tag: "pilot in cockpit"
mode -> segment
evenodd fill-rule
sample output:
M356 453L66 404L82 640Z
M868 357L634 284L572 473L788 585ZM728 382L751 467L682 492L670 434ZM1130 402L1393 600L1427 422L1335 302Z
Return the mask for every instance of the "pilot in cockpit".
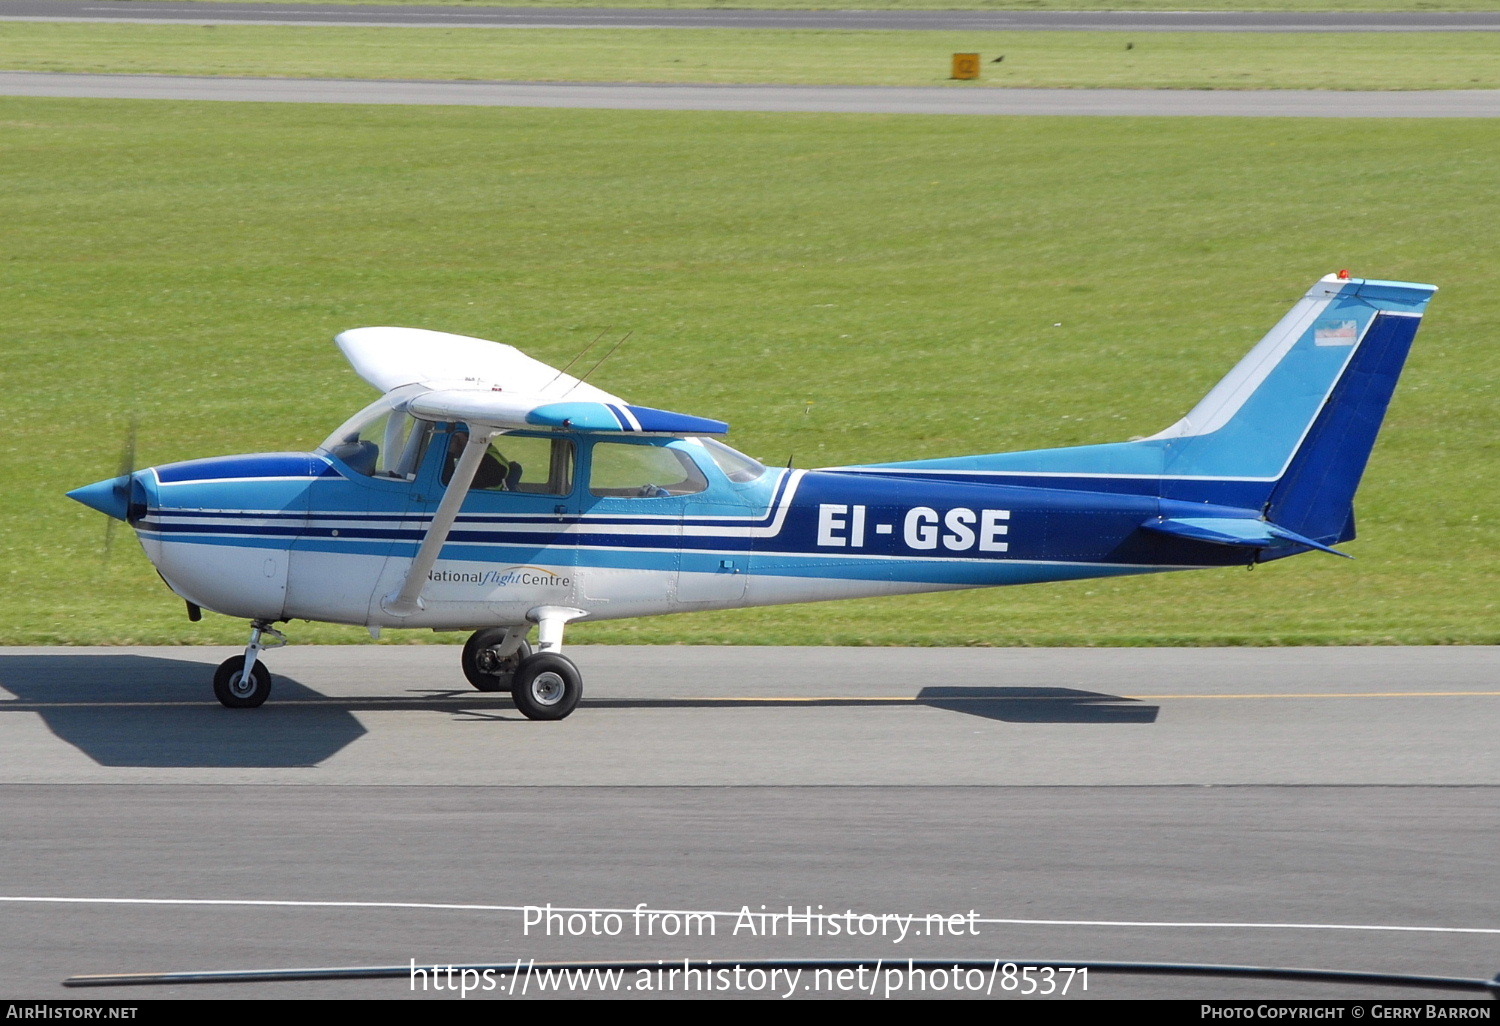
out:
M522 469L520 464L508 461L492 443L484 453L470 489L487 490L510 490L513 481L519 479ZM469 439L468 432L459 430L452 434L441 480L445 487L449 482Z

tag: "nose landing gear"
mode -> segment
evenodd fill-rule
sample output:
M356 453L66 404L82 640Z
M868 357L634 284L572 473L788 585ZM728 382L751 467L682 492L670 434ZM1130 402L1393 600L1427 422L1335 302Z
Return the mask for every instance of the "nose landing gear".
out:
M271 675L259 658L261 651L278 648L287 644L287 638L268 621L258 620L253 622L250 640L244 655L232 657L220 664L214 676L213 686L215 694L222 705L229 708L254 708L263 704L269 696L271 689ZM270 643L263 641L267 633L277 640Z

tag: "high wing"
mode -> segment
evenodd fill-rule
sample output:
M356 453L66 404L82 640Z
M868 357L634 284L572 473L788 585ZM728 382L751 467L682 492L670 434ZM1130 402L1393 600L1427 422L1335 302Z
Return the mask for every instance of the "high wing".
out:
M563 398L617 404L623 400L534 359L511 346L477 338L423 329L396 327L365 327L342 332L335 340L358 374L383 393L413 383L430 390L499 388L555 401Z
M522 429L556 429L592 432L697 435L727 434L728 425L722 421L627 404L624 400L526 355L511 346L481 339L422 329L391 327L369 327L342 332L335 340L359 375L383 392L411 387L407 408L414 417L436 421L462 421L473 427L487 427L502 431Z

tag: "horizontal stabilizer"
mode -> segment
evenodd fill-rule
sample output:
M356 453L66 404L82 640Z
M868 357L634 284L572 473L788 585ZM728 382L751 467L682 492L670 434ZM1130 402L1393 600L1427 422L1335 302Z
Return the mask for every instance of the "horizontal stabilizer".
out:
M408 402L411 414L424 420L453 421L505 430L536 428L611 433L683 435L719 435L728 433L729 425L721 421L651 408L604 402L556 402L540 396L474 389L444 389L419 394Z
M1274 547L1288 542L1313 548L1346 558L1354 558L1328 546L1264 520L1251 518L1167 518L1157 517L1144 522L1141 527L1161 533L1208 543L1260 549Z

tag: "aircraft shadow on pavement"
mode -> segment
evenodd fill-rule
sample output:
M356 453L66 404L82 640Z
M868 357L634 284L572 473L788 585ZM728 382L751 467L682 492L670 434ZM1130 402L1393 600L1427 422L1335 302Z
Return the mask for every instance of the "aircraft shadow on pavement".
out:
M275 674L271 702L257 710L230 710L219 705L210 692L214 666L195 661L126 654L0 655L0 686L14 695L15 700L0 699L0 710L39 715L55 735L101 765L129 767L307 767L326 760L366 732L347 706L290 702L277 706L276 699L323 697L285 675Z
M1160 707L1117 695L1065 688L983 687L928 687L909 700L861 696L806 698L795 697L590 699L586 695L581 706L589 708L648 709L681 708L721 709L732 708L887 708L907 704L949 710L990 719L1022 723L1079 723L1120 724L1155 723Z
M413 698L331 700L286 675L275 674L271 701L258 710L226 710L208 692L213 667L199 661L130 654L0 655L0 687L16 697L0 700L0 711L40 716L55 735L102 766L264 768L307 767L321 763L367 733L354 714L361 708L426 709L458 714L459 720L524 720L504 696L444 689ZM907 703L1008 722L1121 724L1154 723L1160 708L1117 695L1067 688L974 687L924 687L915 697L896 701L879 697L587 699L583 705L595 708L873 708Z
M1155 723L1160 708L1118 695L1067 688L980 687L927 687L919 692L917 700L920 704L1003 721L1030 723L1089 723L1112 724Z

